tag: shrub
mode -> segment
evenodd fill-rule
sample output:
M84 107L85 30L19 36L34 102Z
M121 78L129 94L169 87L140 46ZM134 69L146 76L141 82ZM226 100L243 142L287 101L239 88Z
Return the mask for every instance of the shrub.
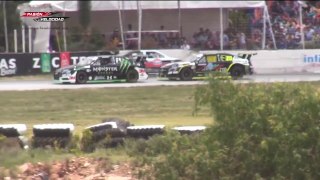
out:
M309 84L305 83L292 84L288 83L260 84L237 84L230 81L223 81L210 77L209 84L198 88L195 94L195 110L209 105L216 121L206 132L198 136L183 136L170 134L157 140L158 146L151 144L155 142L149 141L142 152L150 159L142 164L151 168L146 173L159 179L320 179L318 171L320 167L320 128L319 124L320 116L320 103L319 92ZM159 151L159 147L165 145L164 151ZM142 155L136 152L137 157Z

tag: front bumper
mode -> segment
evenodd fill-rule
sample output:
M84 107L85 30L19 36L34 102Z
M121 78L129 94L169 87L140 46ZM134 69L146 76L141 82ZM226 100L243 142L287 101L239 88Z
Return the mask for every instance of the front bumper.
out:
M71 75L67 75L59 73L54 74L53 76L54 82L59 83L76 83L76 71L75 73Z
M148 78L148 74L146 73L139 73L139 80L147 80Z
M159 72L159 73L158 77L161 78L179 78L179 71L174 69L165 68L161 68Z

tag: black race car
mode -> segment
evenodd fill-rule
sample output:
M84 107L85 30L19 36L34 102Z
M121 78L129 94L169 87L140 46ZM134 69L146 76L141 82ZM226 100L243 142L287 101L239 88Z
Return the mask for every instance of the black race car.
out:
M83 84L89 82L117 82L121 81L132 82L136 82L139 80L144 80L148 79L148 76L144 69L136 66L135 63L127 58L118 56L110 55L105 56L99 56L94 59L88 58L84 61L80 62L76 65L69 66L58 69L55 71L53 76L55 81L62 83L72 83Z
M204 78L208 72L215 71L226 72L230 74L234 78L239 78L245 75L249 75L253 73L253 68L250 60L251 56L256 54L242 54L234 55L227 53L217 53L215 54L198 54L196 58L189 62L183 61L185 62L180 62L172 63L165 65L160 68L159 77L164 78L184 80L188 80Z

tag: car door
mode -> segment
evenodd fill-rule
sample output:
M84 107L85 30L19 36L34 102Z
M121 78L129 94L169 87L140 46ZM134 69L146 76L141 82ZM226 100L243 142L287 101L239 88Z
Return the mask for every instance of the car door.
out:
M215 70L222 72L227 72L228 67L231 65L234 57L234 55L225 53L220 53L222 54L218 54L218 65L219 65L217 69Z
M201 74L205 73L207 65L208 65L207 61L206 56L202 56L198 61L196 61L195 67L196 73Z
M119 66L117 62L121 62L120 61L118 58L114 57L110 57L110 58L103 59L102 64L104 68L105 66L105 78L106 80L110 80L117 79L118 74L119 70Z
M205 55L206 61L207 63L204 69L204 70L208 72L209 70L209 72L212 71L216 71L217 68L219 68L219 63L217 54L208 54L210 55Z
M101 58L99 58L93 62L92 63L90 66L90 73L89 80L93 79L92 80L100 79L99 76L103 76L104 72L103 74L103 69L101 63Z

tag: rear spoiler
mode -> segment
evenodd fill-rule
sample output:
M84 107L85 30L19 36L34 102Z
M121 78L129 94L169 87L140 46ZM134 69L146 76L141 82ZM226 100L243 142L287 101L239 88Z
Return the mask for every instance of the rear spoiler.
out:
M238 53L238 57L245 59L248 59L250 62L250 60L253 55L257 55L257 53Z

